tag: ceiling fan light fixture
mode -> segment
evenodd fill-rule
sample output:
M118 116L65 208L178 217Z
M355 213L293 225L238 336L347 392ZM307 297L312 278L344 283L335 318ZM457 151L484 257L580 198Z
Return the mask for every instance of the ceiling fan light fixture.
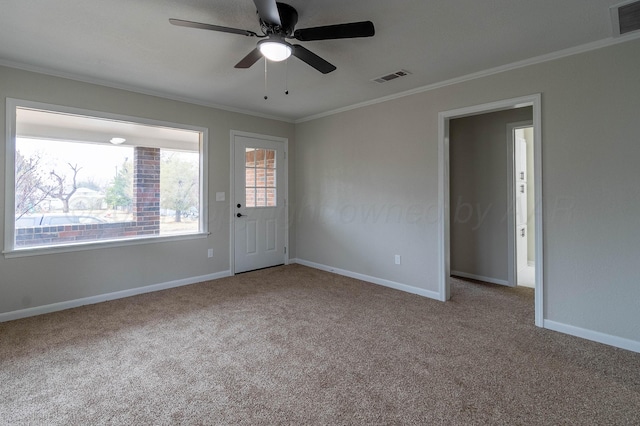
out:
M261 53L268 59L272 61L278 62L286 60L290 56L292 52L291 46L287 43L283 41L263 40L258 43L258 47Z

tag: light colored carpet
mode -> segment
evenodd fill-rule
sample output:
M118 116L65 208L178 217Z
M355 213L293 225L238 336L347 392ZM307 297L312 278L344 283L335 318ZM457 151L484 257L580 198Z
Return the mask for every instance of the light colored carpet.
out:
M297 265L291 265L6 323L0 324L0 424L99 424L497 424L640 424L640 355L534 327L533 322L533 290L454 281L452 302L444 303Z

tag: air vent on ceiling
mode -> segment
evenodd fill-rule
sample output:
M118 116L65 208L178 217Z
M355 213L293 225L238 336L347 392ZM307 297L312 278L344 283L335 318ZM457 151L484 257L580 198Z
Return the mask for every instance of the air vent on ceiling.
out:
M403 69L390 74L389 74L376 78L372 79L371 81L379 83L385 83L392 80L399 78L404 77L411 74L409 71Z
M636 0L633 0L614 6L610 8L614 35L616 37L632 32L640 30L640 1Z

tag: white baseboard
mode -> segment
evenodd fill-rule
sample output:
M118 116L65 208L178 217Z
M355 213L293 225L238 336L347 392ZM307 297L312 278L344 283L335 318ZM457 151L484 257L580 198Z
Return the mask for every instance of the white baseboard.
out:
M503 280L472 274L467 273L458 271L454 271L450 271L450 275L458 276L464 278L472 279L489 283L502 285L509 286L509 282L507 280Z
M4 322L73 308L143 294L227 277L232 275L229 270L207 275L193 277L105 294L51 304L3 313L0 313L0 322ZM631 351L640 353L640 342L549 320L543 320L543 328ZM434 299L439 301L439 293L391 281L304 260L295 258L289 260L288 264L297 264L337 274ZM500 284L506 281L498 280L452 271L453 275Z
M635 352L640 353L640 342L599 332L565 324L549 320L544 320L543 327L547 329L567 334L585 339Z
M337 274L383 286L418 295L438 300L440 300L440 296L438 292L436 292L383 279L362 274L308 261L301 259L290 259L290 263L296 263L305 266Z
M543 320L543 328L582 338L627 350L640 353L640 342L585 329L548 320ZM373 283L439 300L439 293L426 290L352 272L300 259L290 259L289 263L292 264L296 263L302 265ZM459 272L460 271L452 271L451 274L492 283L505 285L506 281L493 279Z
M4 322L29 317L97 303L163 290L231 276L230 270L202 276L191 277L183 279L120 291L67 301L40 306L19 310L4 313L0 313L0 322Z

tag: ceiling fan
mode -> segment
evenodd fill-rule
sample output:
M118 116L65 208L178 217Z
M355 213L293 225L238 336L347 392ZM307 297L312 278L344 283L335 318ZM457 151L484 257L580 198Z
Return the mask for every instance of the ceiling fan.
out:
M286 39L295 39L301 41L309 41L365 37L372 37L375 33L373 22L365 21L301 29L295 29L298 19L298 13L292 6L272 0L253 0L256 7L262 32L262 36L252 31L177 19L169 19L171 24L179 26L223 32L261 38L255 49L236 64L234 68L249 68L263 56L274 61L282 61L293 55L317 70L324 74L334 71L337 67L300 45L287 43Z

